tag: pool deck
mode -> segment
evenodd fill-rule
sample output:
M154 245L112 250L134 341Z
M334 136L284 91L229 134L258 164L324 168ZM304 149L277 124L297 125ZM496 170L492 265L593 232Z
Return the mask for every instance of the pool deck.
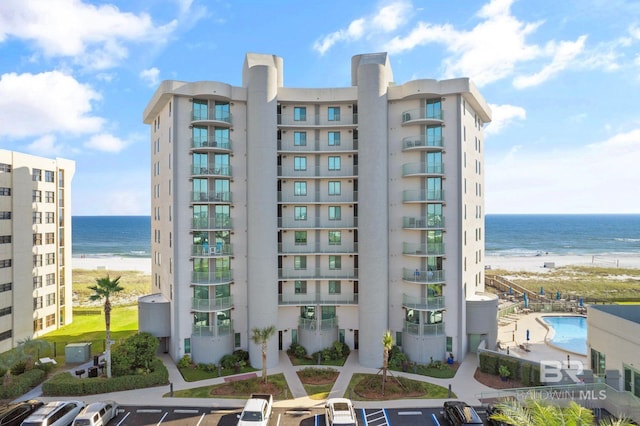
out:
M498 331L498 339L503 349L501 352L505 352L508 346L510 355L534 361L544 361L553 360L563 362L567 361L568 354L571 362L580 361L586 366L587 360L587 356L566 351L552 345L547 342L547 336L549 331L542 323L541 317L546 316L578 316L574 313L521 313L512 315L507 319L508 324L499 326ZM528 345L526 345L526 330L529 329L529 335L530 339ZM522 346L526 346L529 351L522 349Z

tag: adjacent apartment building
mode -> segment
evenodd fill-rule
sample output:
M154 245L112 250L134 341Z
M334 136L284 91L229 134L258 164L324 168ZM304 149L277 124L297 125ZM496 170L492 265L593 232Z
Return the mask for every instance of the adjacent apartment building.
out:
M164 339L165 348L176 361L187 353L195 362L214 363L238 348L249 350L252 365L261 366L260 346L251 342L251 329L274 325L278 332L268 343L268 367L278 364L277 350L286 350L293 342L303 345L310 354L340 340L357 350L361 365L376 367L382 366L382 335L391 329L395 341L413 361L444 360L450 352L459 358L482 342L495 346L497 299L484 293L484 124L490 121L490 108L470 80L465 78L440 81L427 79L395 84L386 52L353 56L350 88L285 88L283 59L274 55L246 54L240 87L216 81L185 82L163 81L144 110L143 121L151 127L152 236L152 276L154 293L140 300L140 328Z
M21 340L35 338L72 322L72 295L71 258L72 252L71 213L71 181L75 172L75 162L63 159L49 159L0 149L0 353L16 346Z

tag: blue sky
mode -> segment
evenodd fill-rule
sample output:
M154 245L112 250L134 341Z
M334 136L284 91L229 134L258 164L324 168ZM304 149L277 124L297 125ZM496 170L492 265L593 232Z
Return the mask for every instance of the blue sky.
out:
M149 130L142 122L142 112L161 79L192 81L211 80L240 85L243 60L247 52L275 54L284 58L284 85L291 87L344 87L350 85L350 57L362 53L388 51L396 82L400 84L413 79L471 77L493 110L493 122L485 126L485 213L640 213L640 103L640 2L633 0L432 0L360 1L326 0L322 2L276 1L133 0L100 1L76 0L1 0L0 5L0 147L42 156L75 159L73 215L150 215Z

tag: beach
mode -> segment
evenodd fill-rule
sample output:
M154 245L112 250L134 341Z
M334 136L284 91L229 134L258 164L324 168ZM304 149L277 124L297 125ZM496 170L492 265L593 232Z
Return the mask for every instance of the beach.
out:
M151 276L151 258L137 257L100 256L90 257L92 256L86 256L82 257L72 257L72 269L96 270L113 271L138 271Z

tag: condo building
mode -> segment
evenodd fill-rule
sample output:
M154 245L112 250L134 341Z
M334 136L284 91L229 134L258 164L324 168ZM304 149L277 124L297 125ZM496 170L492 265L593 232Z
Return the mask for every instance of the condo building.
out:
M497 336L497 298L484 293L484 199L483 126L491 120L489 106L469 79L416 80L396 85L386 52L353 56L350 88L285 88L283 59L274 55L246 54L240 87L213 81L188 82L163 81L144 110L143 121L151 127L152 253L152 294L139 299L140 331L148 331L162 339L165 350L176 360L187 354L197 363L218 363L221 357L238 349L248 349L252 366L262 365L260 346L251 341L252 330L274 325L278 333L268 342L268 368L278 364L278 352L297 342L312 353L341 341L358 350L359 364L372 367L382 366L382 337L387 329L410 359L420 363L462 356L483 343L494 348Z
M35 338L72 322L72 313L71 239L71 183L75 170L75 162L63 159L49 159L0 149L0 353L16 347L19 342L29 338Z

